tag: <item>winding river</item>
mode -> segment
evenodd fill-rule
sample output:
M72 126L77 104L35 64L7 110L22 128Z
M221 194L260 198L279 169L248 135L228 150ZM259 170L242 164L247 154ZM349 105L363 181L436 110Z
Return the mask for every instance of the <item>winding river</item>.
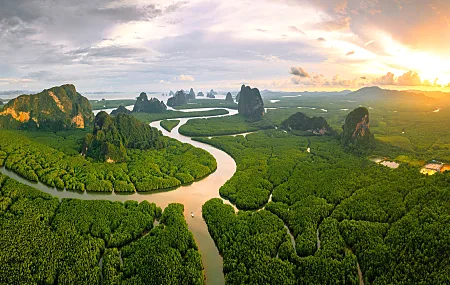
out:
M217 164L217 170L207 177L190 185L180 187L175 190L150 194L142 194L138 193L128 194L80 192L75 192L63 190L59 190L47 186L41 183L33 183L4 168L0 169L2 173L22 183L33 187L57 197L61 198L73 198L89 200L102 200L121 201L134 200L139 202L145 200L152 202L164 209L169 203L180 203L184 205L184 213L189 229L193 234L201 254L206 276L206 284L225 284L223 272L223 261L214 242L210 236L205 222L202 217L201 209L203 204L210 199L220 197L219 192L219 188L228 180L232 177L236 170L236 165L234 160L226 153L209 145L195 141L188 137L179 134L178 130L180 126L185 124L190 118L181 118L179 125L169 132L160 127L160 121L151 123L151 126L160 130L164 135L205 150L215 157ZM228 109L229 114L220 116L227 116L236 114L238 110L232 110ZM190 216L192 212L194 217Z

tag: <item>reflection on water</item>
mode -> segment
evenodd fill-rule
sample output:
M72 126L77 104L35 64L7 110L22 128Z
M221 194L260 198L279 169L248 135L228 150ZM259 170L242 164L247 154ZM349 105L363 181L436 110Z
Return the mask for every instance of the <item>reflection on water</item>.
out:
M182 135L178 132L179 127L187 122L190 118L180 118L180 124L169 133L160 126L160 121L151 123L151 126L160 130L164 135L206 150L214 156L217 162L217 170L203 180L195 182L190 185L180 187L175 190L155 193L142 194L138 193L128 194L81 192L76 192L64 190L58 190L47 186L41 183L33 183L28 181L14 173L3 168L0 171L10 177L24 184L29 185L42 191L48 193L61 199L66 198L73 198L89 200L101 200L121 201L134 200L140 202L145 200L155 203L163 209L170 203L179 203L184 204L184 213L189 229L193 234L199 248L201 254L206 276L206 284L224 284L223 268L222 259L212 239L209 234L206 224L203 220L201 210L204 203L210 199L219 197L219 188L228 180L232 177L236 170L236 165L234 160L226 153L209 145L200 142L194 141L190 138ZM229 110L231 116L236 114L238 110ZM190 216L193 212L194 217Z

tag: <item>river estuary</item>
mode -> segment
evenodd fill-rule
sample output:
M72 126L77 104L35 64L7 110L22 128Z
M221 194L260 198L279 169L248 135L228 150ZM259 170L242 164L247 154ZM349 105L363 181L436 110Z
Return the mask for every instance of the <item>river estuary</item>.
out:
M210 236L205 222L202 217L201 209L203 204L207 201L213 198L220 198L219 189L223 184L233 176L236 170L236 164L232 157L220 150L206 144L194 141L189 137L181 135L178 131L179 127L185 124L190 118L181 118L179 125L170 132L168 132L161 127L159 121L151 123L151 126L160 130L164 135L206 150L217 160L217 170L207 177L190 185L180 187L171 191L159 192L151 194L141 194L137 193L131 194L102 193L84 192L75 192L63 190L59 190L47 186L41 183L33 183L4 168L0 169L2 173L24 184L29 185L42 191L60 198L73 198L89 200L102 200L121 201L134 200L139 202L145 200L152 202L164 209L169 203L180 203L184 205L184 213L189 229L193 234L201 254L206 276L206 284L225 284L223 272L223 261L214 242ZM236 114L238 110L227 110L230 112L227 116ZM192 212L194 217L190 216Z

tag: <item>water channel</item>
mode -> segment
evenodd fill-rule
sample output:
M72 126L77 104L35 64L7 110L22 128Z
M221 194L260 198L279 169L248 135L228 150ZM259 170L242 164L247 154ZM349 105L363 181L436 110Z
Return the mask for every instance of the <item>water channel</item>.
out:
M179 127L185 124L190 118L181 118L179 125L169 132L160 127L160 121L151 123L151 126L160 130L164 135L203 149L213 155L217 162L217 170L213 173L202 180L195 182L190 185L180 187L174 190L149 194L142 194L138 193L128 194L81 192L76 192L64 190L59 190L47 186L41 183L33 183L4 168L0 169L2 173L24 184L31 186L49 194L61 198L73 198L89 200L102 200L121 201L134 200L139 202L146 200L154 203L158 206L164 209L169 203L180 203L184 205L184 213L189 229L193 234L202 256L202 260L205 270L206 280L206 284L225 284L223 272L223 261L214 242L210 236L205 222L202 217L201 209L203 204L210 199L220 197L219 192L219 188L228 180L233 176L236 170L236 164L232 157L224 152L209 145L200 142L194 141L189 137L181 135L178 131ZM236 114L237 110L228 109L229 113L227 116ZM192 212L194 217L190 216Z

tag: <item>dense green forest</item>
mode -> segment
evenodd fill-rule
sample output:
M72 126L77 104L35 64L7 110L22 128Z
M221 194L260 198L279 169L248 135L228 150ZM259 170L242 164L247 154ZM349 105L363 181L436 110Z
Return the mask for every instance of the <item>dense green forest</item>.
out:
M163 113L133 113L132 115L139 120L143 122L150 123L154 121L164 120L169 119L183 118L198 117L205 117L212 116L225 115L229 113L227 110L221 109L213 109L215 110L203 111L184 112L180 111L167 111Z
M164 120L160 122L161 127L162 127L169 132L171 132L173 128L175 128L180 122L180 120Z
M155 149L161 149L167 146L166 144L167 140L163 138L161 132L155 128L150 127L148 124L143 123L132 116L128 114L121 113L116 116L111 116L102 110L96 115L94 123L93 133L86 136L82 151L83 155L92 158L96 161L126 162L128 158L127 155L127 150L132 149L144 150Z
M101 99L103 100L89 100L90 103L92 107L92 110L97 110L110 109L117 108L122 105L123 106L130 106L135 104L136 100L132 99L133 100L128 99L118 100L107 100Z
M211 234L224 258L224 271L228 284L261 284L266 281L254 281L253 272L260 272L259 278L266 276L267 284L278 284L282 277L288 280L285 284L295 283L304 284L358 284L356 265L358 261L366 284L445 284L450 281L448 273L450 269L450 229L446 226L450 221L450 209L449 174L441 174L431 177L421 175L416 167L405 164L395 170L375 164L364 157L360 157L344 152L338 137L298 137L275 129L250 134L245 137L221 137L199 140L221 148L233 156L237 163L237 172L220 190L220 194L234 203L240 210L265 208L258 212L241 212L236 216L230 206L222 205L220 201L211 200L204 206L203 214ZM267 222L274 226L273 217L263 212L272 212L287 226L295 239L295 251L287 237L261 237L261 232L275 235L276 230L266 230ZM263 260L266 265L276 256L286 263L282 274L263 272L257 260ZM263 220L257 223L250 218ZM263 246L256 241L268 243ZM306 152L308 146L312 153Z
M231 102L221 99L196 99L192 100L189 100L189 103L187 104L176 106L173 108L178 109L188 109L207 108L221 108L236 109L238 108L238 104L233 102Z
M203 119L194 119L190 120L179 128L179 132L184 135L191 136L214 136L236 134L249 132L256 131L262 129L267 129L274 128L274 125L269 121L265 119L253 122L247 121L245 117L237 114L232 116L211 118Z
M161 208L146 201L140 203L129 201L124 203L104 201L86 201L74 199L65 199L61 201L49 195L0 175L0 259L2 263L0 270L0 284L7 284L203 284L203 268L200 255L192 235L188 230L183 214L183 206L179 204L171 204L161 214ZM155 219L159 219L159 225L154 226Z
M217 166L215 159L207 152L187 144L183 144L178 141L164 137L166 148L158 150L152 149L144 151L136 149L127 149L127 161L123 163L108 163L94 162L78 154L68 154L26 137L16 131L0 131L0 166L4 166L31 181L40 181L48 186L71 190L84 191L96 191L109 192L113 191L122 192L129 192L140 191L145 192L163 189L167 189L190 183L197 179L203 178L215 170ZM52 136L49 143L53 143L57 140ZM69 143L77 142L69 139Z

